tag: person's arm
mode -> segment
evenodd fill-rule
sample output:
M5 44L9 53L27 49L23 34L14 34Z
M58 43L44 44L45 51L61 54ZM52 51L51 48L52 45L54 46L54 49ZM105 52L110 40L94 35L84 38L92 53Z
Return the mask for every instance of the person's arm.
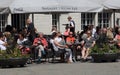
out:
M85 41L83 39L81 42L82 47L85 43Z
M47 48L48 47L48 43L46 39L44 39L45 45L44 43L44 48Z
M57 46L61 47L62 48L66 48L66 45L62 45L60 44L56 41L52 42Z
M39 45L38 44L38 40L39 39L35 38L33 44L35 46Z
M116 42L117 40L117 34L113 40Z
M7 42L6 42L1 45L7 46L8 45Z

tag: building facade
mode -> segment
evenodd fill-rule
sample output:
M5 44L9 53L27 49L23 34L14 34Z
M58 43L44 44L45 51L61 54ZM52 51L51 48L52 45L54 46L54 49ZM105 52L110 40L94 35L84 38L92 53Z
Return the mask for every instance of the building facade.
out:
M83 30L83 26L86 25L93 25L103 27L114 27L115 24L120 25L120 13L115 13L112 11L103 11L105 12L89 13L88 12L82 13L46 13L38 14L40 13L34 14L1 14L0 17L0 31L4 31L4 30L7 24L8 25L13 25L11 26L18 28L16 29L21 29L25 27L26 23L25 23L27 18L30 18L33 22L35 26L36 29L40 32L42 32L46 34L50 34L51 30L53 26L57 28L57 30L63 33L65 30L65 26L62 24L67 24L68 22L67 17L70 16L71 16L73 20L74 20L76 24L75 29L76 27L75 31L77 31L75 32Z

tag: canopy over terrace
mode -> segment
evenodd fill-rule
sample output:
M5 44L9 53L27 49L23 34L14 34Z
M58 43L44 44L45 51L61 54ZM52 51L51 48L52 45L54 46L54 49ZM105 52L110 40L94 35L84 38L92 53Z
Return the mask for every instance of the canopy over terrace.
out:
M0 14L7 13L9 13L10 12L9 7L14 0L0 0Z
M47 12L99 12L103 10L103 7L100 5L95 3L88 0L15 0L10 6L11 13L32 13Z
M113 18L114 22L114 26L115 24L115 12L120 12L120 0L106 0L103 4L104 7L108 10L113 10L114 14Z
M108 0L103 3L103 4L106 8L111 9L120 9L120 0Z

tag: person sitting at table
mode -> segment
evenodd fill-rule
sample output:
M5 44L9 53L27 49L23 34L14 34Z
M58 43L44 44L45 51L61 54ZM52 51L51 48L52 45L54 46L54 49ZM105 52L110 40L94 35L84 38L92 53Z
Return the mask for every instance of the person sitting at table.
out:
M76 61L74 57L75 57L75 52L74 48L75 38L73 35L73 32L69 32L69 35L66 39L66 43L71 50L72 50L73 59L74 63Z
M60 56L61 57L61 61L63 62L63 61L66 61L67 63L71 63L72 62L72 53L71 53L71 49L68 48L68 46L67 46L63 37L61 37L61 33L60 32L55 32L52 34L52 39L50 41L54 49L55 53L59 53L59 54L62 54ZM65 60L64 60L64 57L65 57ZM65 56L66 56L66 57Z
M82 49L82 60L86 60L89 54L90 48L94 46L95 44L95 40L92 36L91 30L90 32L88 29L87 34L87 38L82 41L83 48Z
M47 40L42 36L44 35L41 31L38 35L38 37L34 39L33 46L35 47L35 51L38 51L34 54L36 55L37 53L38 63L42 62L41 61L42 54L43 55L47 54L46 53L47 47L48 49L48 44Z
M18 35L17 44L19 49L21 50L22 54L30 53L30 48L26 46L31 43L29 41L27 44L28 39L26 39L23 33L19 33ZM25 45L25 43L26 43L26 44Z

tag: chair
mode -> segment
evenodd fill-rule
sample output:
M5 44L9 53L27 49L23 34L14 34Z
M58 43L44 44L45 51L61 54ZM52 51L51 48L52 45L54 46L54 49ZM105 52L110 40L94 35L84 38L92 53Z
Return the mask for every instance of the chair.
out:
M75 47L74 51L75 55L75 59L78 60L78 55L81 56L82 54L81 53L81 49L83 48L77 49L77 46L80 44L76 44Z
M60 57L64 59L64 55L65 51L64 49L58 50L60 51L56 51L55 52L54 47L52 43L50 44L51 46L51 50L53 55L52 56L52 63L55 63L56 57ZM63 62L63 61L62 60L62 62Z

